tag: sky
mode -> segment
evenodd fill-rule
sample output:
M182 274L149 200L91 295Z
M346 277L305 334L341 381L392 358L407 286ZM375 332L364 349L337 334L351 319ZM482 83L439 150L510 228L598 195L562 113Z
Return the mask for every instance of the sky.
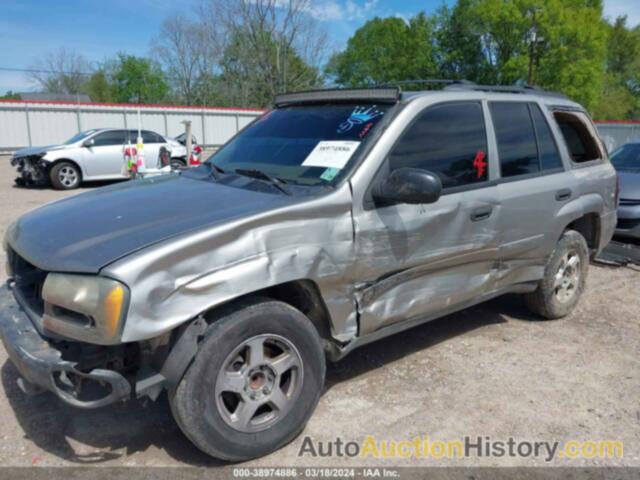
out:
M62 47L78 52L92 62L99 62L121 51L137 55L149 55L152 39L157 36L164 19L179 12L191 13L196 0L179 1L161 0L0 0L0 67L19 68L28 68L49 51ZM409 18L421 10L431 15L442 5L454 0L313 0L310 13L320 21L329 34L334 48L338 50L344 47L349 37L369 19L376 17L397 16ZM634 25L640 24L640 0L604 0L606 17L612 18L625 13L629 18L629 24ZM0 95L8 90L19 91L33 90L35 86L25 73L0 71Z

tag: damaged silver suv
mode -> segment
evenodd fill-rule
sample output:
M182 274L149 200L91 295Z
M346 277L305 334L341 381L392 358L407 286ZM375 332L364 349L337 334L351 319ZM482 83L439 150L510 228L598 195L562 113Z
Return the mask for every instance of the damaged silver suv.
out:
M186 437L211 456L237 461L267 454L296 438L313 412L323 389L325 358L336 361L358 346L506 293L518 293L540 318L560 318L571 312L583 292L589 261L610 240L616 224L616 174L584 108L560 95L529 88L503 88L453 82L440 91L403 93L394 88L306 92L278 96L274 108L243 130L201 166L182 173L114 185L54 202L25 215L9 228L5 238L10 280L0 293L0 329L4 345L21 376L19 386L27 393L49 390L68 404L91 409L127 399L158 396L166 389L174 416Z

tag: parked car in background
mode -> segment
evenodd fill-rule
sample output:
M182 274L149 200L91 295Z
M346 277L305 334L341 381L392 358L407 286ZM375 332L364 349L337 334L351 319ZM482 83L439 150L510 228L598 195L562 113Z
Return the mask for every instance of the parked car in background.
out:
M522 294L526 305L541 319L563 318L575 308L584 289L590 260L611 240L616 223L616 174L585 108L561 95L537 90L464 84L433 91L403 93L397 88L318 91L277 96L274 109L244 129L200 166L175 175L107 187L63 199L27 213L6 230L9 286L0 288L0 336L21 377L19 384L25 393L49 390L71 406L94 408L134 397L155 399L166 389L174 418L187 437L207 454L234 462L264 455L290 442L305 427L323 391L327 359L337 361L359 346L507 293Z
M185 146L186 146L186 132L183 132L183 133L173 138L181 144ZM191 138L192 140L192 145L197 145L197 138L192 134Z
M13 153L11 164L17 167L19 175L15 182L20 185L40 185L50 183L57 189L65 190L77 188L83 181L104 180L114 180L127 178L123 173L123 147L129 143L136 145L138 131L125 129L93 129L78 133L62 144L42 147L32 147L19 150ZM148 168L156 168L161 148L165 147L170 153L172 166L185 166L186 148L177 141L147 130L142 130L145 162Z
M626 237L640 239L640 142L634 142L623 145L613 152L610 158L613 165L616 169L618 174L620 189L620 197L618 209L618 219L616 231L616 235Z

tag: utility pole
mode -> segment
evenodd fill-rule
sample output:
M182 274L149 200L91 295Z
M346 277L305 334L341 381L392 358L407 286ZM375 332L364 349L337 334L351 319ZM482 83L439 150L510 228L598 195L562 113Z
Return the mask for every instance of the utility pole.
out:
M190 163L192 148L192 122L189 120L185 120L181 122L185 125L186 145L186 167L189 167Z
M542 9L536 6L531 9L532 21L532 26L530 31L529 62L527 82L528 85L534 85L536 82L536 76L538 63L538 45L544 41L544 38L538 36L538 32L537 13Z

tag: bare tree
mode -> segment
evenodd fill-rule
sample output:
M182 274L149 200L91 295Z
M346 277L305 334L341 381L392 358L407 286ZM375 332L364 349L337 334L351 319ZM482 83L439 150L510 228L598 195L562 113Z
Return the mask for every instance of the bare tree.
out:
M219 55L219 50L213 41L213 35L209 30L209 26L203 21L193 21L182 15L168 17L164 22L160 33L153 43L152 50L157 56L168 74L182 101L193 105L197 100L197 86L202 76L211 72L212 67Z
M34 71L30 74L32 78L45 92L73 94L81 93L85 92L88 75L91 69L88 61L80 54L62 47L54 51L49 52L33 64L31 68Z
M200 9L202 16L207 23L220 25L217 32L224 31L225 44L221 62L221 72L226 75L227 88L232 89L244 97L244 102L266 104L276 93L315 86L321 81L319 67L327 52L327 35L312 14L312 0L239 0L231 2L224 0L205 0Z

